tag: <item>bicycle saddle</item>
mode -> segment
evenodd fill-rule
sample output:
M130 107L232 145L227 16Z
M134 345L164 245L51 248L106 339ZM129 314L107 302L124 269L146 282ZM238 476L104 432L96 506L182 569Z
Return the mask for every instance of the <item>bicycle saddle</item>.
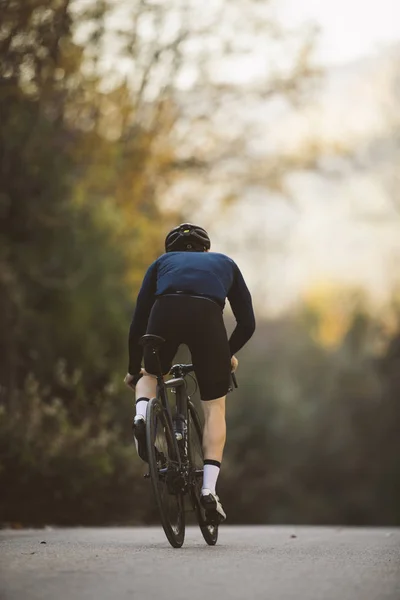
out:
M143 346L151 346L152 348L156 348L160 347L164 342L165 344L165 339L160 336L159 336L152 334L145 334L140 338L139 343Z

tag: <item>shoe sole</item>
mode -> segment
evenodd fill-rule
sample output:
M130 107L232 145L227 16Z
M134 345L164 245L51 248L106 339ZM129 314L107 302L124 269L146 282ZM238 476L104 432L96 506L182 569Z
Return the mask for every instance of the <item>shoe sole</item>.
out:
M226 517L220 514L217 509L217 503L215 499L210 495L206 496L201 496L201 503L205 511L207 520L212 524L216 524L216 525L220 524L225 521Z

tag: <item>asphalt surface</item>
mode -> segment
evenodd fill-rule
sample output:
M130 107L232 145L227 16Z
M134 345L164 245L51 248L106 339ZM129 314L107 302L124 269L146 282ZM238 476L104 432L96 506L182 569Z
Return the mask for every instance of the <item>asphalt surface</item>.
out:
M161 528L48 529L44 530L0 531L0 600L120 600L170 600L205 600L209 598L221 600L400 600L400 528L262 527L221 527L218 545L210 548L203 542L200 531L192 526L187 530L185 544L181 549L170 548Z

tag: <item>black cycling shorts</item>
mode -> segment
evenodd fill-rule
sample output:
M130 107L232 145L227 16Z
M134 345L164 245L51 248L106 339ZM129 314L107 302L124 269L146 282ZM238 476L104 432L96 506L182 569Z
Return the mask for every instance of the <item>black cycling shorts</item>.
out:
M226 395L230 386L231 378L231 358L227 335L220 306L212 300L186 295L163 295L155 301L151 311L147 328L147 333L163 337L166 341L160 348L159 354L163 373L169 373L175 355L180 344L186 344L190 351L202 400L213 400ZM154 375L157 371L155 358L150 349L144 348L144 365L147 372Z

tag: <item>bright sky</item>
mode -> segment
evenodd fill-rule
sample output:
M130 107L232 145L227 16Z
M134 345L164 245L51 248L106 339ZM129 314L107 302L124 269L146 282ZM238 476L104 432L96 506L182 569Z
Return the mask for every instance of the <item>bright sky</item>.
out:
M249 260L244 260L243 250L239 248L235 257L243 266L258 305L277 311L292 302L308 288L320 283L350 286L365 286L376 300L382 299L395 277L400 258L399 219L382 227L370 226L352 216L352 205L361 202L362 206L374 205L377 211L385 201L377 183L367 175L330 182L305 177L295 185L297 200L302 207L299 213L287 214L287 222L282 224L278 209L270 210L264 198L256 210L244 202L232 211L232 224L240 222L243 228L248 220L250 231L257 232L272 221L287 241L287 251L281 256L271 255L267 243L264 258L259 254L253 257L248 247ZM400 0L276 0L277 10L285 26L296 26L303 22L315 22L320 28L316 57L319 63L328 67L327 76L330 83L321 99L319 130L336 127L343 130L372 129L375 117L382 115L372 91L378 93L384 87L372 63L366 62L362 70L356 65L350 71L334 68L334 81L330 76L329 67L344 65L368 57L400 41ZM354 98L362 98L363 102L358 106L354 106ZM297 117L293 114L293 127ZM257 263L256 272L251 268ZM250 217L256 212L257 219Z
M325 63L333 64L345 62L365 56L384 46L400 39L400 0L278 0L277 5L283 20L288 25L310 20L318 22L321 29L318 57Z

